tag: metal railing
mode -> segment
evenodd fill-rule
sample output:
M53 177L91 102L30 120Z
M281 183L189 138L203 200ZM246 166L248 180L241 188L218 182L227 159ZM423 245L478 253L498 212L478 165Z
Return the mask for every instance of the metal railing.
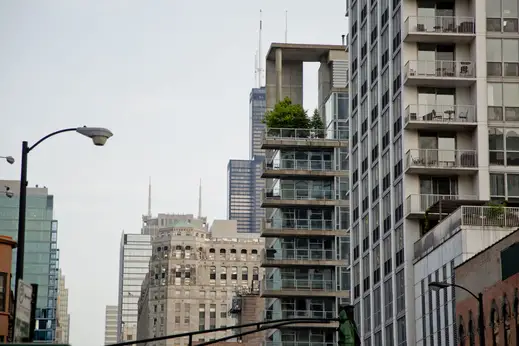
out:
M515 228L519 227L519 208L492 206L462 206L444 219L430 231L414 244L414 259L419 258L438 246L453 235L461 226L484 227L492 228L487 231L491 231L499 227L510 227Z
M265 189L263 192L263 198L266 199L289 200L335 200L335 191L331 190L300 189L288 189L283 189L276 190L272 189Z
M405 73L407 78L428 77L458 78L475 78L475 64L470 61L427 60L409 60L405 66Z
M264 341L261 346L335 346L338 344L335 342L317 342L297 341Z
M288 219L274 218L265 220L265 228L280 229L290 229L313 230L333 230L333 220L329 220L297 219Z
M314 160L288 159L276 159L271 162L263 161L263 170L299 170L322 171L329 171L333 170L333 160Z
M406 169L412 167L435 168L477 168L478 162L477 152L474 150L460 150L438 149L410 149L406 154Z
M405 111L405 124L410 121L423 122L455 122L472 123L476 122L476 117L475 106L455 105L409 105Z
M262 286L263 290L271 290L275 291L282 290L286 290L326 292L336 292L336 283L332 280L306 279L267 279L262 281Z
M344 138L348 138L349 134L349 129L345 128L331 131L328 129L287 128L286 128L265 128L264 139L321 139L336 140L340 140Z
M316 318L318 319L333 318L337 316L337 313L333 311L306 310L296 310L283 309L279 310L275 310L265 311L265 320L272 320L294 318Z
M427 33L450 34L475 34L475 21L473 17L455 16L410 16L405 20L404 27L407 34L412 33Z
M271 248L262 250L262 255L265 260L313 260L317 261L334 260L339 260L339 256L335 250L315 249L276 249Z
M466 195L468 196L459 195L427 194L412 194L407 197L406 202L406 214L413 213L425 213L429 207L441 200L473 200L477 198L476 196Z

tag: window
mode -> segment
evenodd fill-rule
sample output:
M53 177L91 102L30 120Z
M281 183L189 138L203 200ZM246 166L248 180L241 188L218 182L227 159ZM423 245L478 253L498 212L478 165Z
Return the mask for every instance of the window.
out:
M406 344L406 319L404 315L403 317L398 320L397 323L397 338L398 346L405 346Z
M519 84L515 83L487 83L487 90L488 112L488 121L519 121L519 99L517 96L519 93Z
M397 268L404 263L404 241L403 226L401 225L395 229L395 246L396 268Z
M211 266L210 269L210 281L213 285L214 283L215 278L216 280L216 268L215 266Z
M363 289L365 293L370 287L370 271L369 256L367 255L363 257L362 262L363 282Z
M379 180L380 182L379 175L379 166L377 162L372 168L371 178L372 188L372 202L374 202L378 199L379 195Z
M6 306L8 290L7 283L7 273L0 273L0 311L6 311L8 310Z
M354 299L360 298L360 267L359 263L358 263L354 265L353 270L353 275L354 293Z
M242 275L241 280L243 281L247 281L248 279L248 267L244 266L242 268L241 277Z
M505 173L490 173L490 190L491 198L501 200L507 200L510 198L519 198L519 174Z
M220 318L224 319L227 318L227 305L225 304L221 304L220 311Z
M518 33L518 6L517 1L505 0L486 0L487 31L492 32L503 32Z
M373 300L374 324L374 328L375 330L380 327L382 321L381 312L381 291L380 286L374 290L373 295Z
M232 270L231 275L231 280L235 281L237 280L238 272L238 268L235 266L234 266L230 269Z
M396 286L396 301L397 315L401 315L400 314L405 312L405 279L404 270L400 270L395 276Z
M499 328L500 330L499 316L496 303L495 301L496 300L492 301L492 305L490 317L490 323L492 339L492 346L496 346L498 345L499 337Z
M519 77L519 41L512 39L487 39L487 76L510 77Z
M402 180L400 180L395 186L393 194L394 202L394 208L395 206L394 213L395 223L398 223L403 217L403 193Z
M367 334L371 331L371 305L370 296L368 295L363 299L364 315L364 333Z
M389 192L382 198L383 228L385 234L391 230L391 200L391 194Z
M497 127L489 127L489 159L490 165L511 166L519 166L519 129L508 129Z
M391 236L389 235L383 240L384 262L384 274L385 276L390 274L392 269L392 255L391 257L392 251Z
M376 245L378 246L375 246L372 253L373 269L373 284L376 285L380 280L380 245Z
M394 346L394 337L393 328L393 324L389 324L391 325L386 326L385 331L385 343L382 345L387 346Z

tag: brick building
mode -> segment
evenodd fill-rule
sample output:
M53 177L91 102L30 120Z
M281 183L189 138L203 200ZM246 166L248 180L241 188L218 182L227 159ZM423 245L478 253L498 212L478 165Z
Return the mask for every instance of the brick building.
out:
M8 342L9 326L11 318L11 313L10 309L13 302L11 302L12 297L11 294L11 272L12 254L13 250L16 246L16 242L11 237L5 236L0 236L0 343Z
M490 346L499 345L504 346L519 345L519 229L505 237L491 246L455 268L455 283L467 288L475 294L483 292L485 327L485 343ZM462 290L456 289L456 305L457 339L459 345L479 345L478 330L478 301Z

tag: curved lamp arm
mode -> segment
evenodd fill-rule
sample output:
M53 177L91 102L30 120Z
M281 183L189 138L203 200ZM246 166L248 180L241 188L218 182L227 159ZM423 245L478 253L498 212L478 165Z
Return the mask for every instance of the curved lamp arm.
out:
M27 153L34 149L37 146L42 142L51 137L64 132L70 132L75 131L78 129L76 128L68 128L60 130L51 133L43 137L30 147L27 149Z
M450 286L458 288L465 291L471 295L477 300L479 301L480 298L478 296L468 289L462 286L455 284L450 284Z

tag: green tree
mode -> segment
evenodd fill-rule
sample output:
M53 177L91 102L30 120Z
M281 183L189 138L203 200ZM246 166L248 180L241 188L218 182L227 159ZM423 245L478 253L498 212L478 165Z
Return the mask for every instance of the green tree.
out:
M317 138L324 138L324 124L320 115L317 109L315 109L312 117L310 120L310 128L313 129Z
M307 115L307 111L299 104L293 104L290 98L287 97L275 105L273 110L266 112L264 122L268 128L275 129L308 129L310 126L310 120Z

